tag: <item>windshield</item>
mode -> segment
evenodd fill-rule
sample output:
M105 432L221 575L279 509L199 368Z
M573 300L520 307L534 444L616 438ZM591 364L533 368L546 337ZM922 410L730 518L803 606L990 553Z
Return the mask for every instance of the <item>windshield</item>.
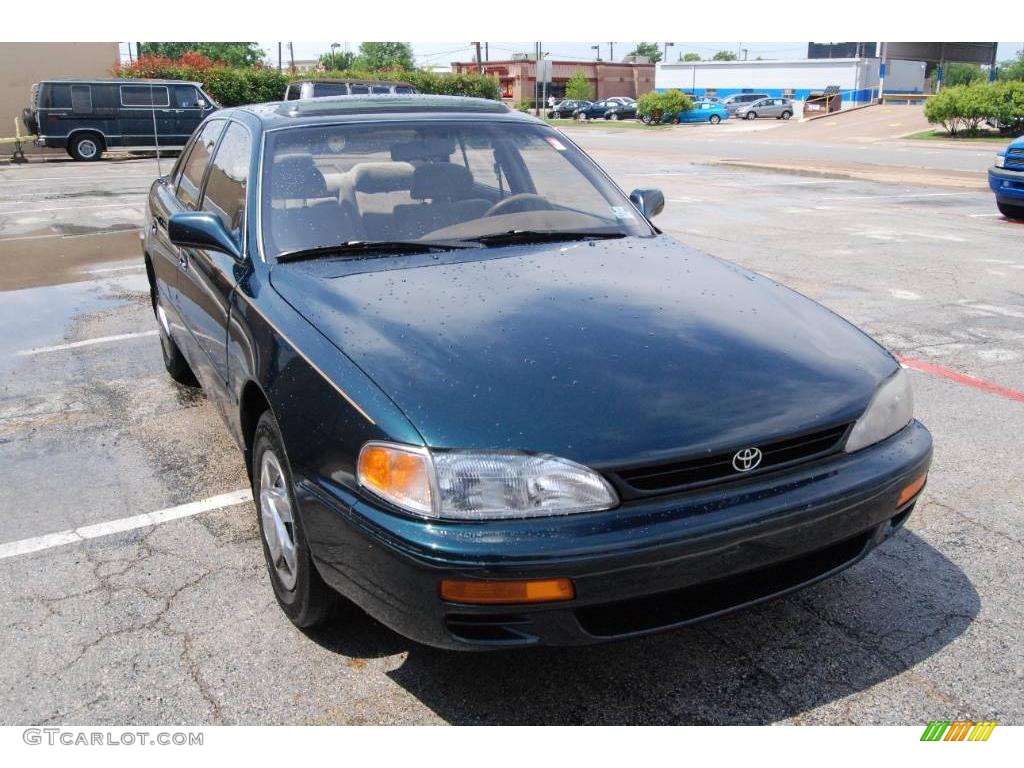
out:
M456 122L396 122L297 127L267 133L262 182L261 216L264 251L270 257L356 242L467 241L499 235L536 233L551 242L552 234L610 236L651 236L655 232L594 164L553 129L540 125L464 121Z

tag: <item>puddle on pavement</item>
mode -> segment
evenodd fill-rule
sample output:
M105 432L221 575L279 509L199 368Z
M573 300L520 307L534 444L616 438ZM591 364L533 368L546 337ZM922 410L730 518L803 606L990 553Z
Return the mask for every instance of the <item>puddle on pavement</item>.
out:
M76 321L89 315L127 306L135 302L139 292L148 290L144 274L106 278L100 281L79 282L0 292L0 382L12 369L32 358L18 355L19 351L65 343L66 335Z
M84 233L74 225L56 225L62 228L62 233L51 236L15 238L6 240L0 239L0 291L8 291L96 279L88 270L100 264L117 263L131 263L142 264L142 253L137 229L121 229L97 232L86 227ZM61 237L60 234L77 236Z

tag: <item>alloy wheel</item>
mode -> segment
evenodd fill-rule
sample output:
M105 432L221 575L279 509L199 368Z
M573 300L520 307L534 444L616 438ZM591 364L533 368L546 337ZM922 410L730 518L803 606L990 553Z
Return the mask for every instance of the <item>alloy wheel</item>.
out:
M272 450L266 450L261 458L260 477L260 495L259 502L263 535L271 556L271 564L283 587L290 591L294 588L297 577L297 564L295 538L295 523L293 510L284 474L280 462Z

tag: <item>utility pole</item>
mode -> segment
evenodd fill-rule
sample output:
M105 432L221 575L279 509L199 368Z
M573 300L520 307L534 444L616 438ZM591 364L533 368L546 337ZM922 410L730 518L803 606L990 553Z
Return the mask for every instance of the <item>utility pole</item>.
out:
M278 68L279 72L283 71L282 58L282 43L278 41Z
M614 63L615 60L614 55L614 42L609 42L610 51L609 56L609 61Z
M489 61L489 42L485 42L484 45L484 53L485 61Z
M288 44L290 56L290 71L293 75L296 70L295 66L294 51L294 47L292 42L289 42Z
M601 61L600 54L600 44L596 45L591 45L591 49L595 51L595 61Z
M481 42L471 42L471 45L475 47L475 57L477 69L477 72L481 74L483 73L483 68L481 56Z
M742 42L739 42L737 48L737 58L739 58L741 54L742 48Z

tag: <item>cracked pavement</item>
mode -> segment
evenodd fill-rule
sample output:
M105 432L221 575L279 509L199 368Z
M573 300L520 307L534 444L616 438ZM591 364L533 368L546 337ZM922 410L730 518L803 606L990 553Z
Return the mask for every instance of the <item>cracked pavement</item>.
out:
M495 723L736 724L742 723L917 724L941 717L1024 723L1024 633L1020 451L1024 404L912 370L918 415L934 433L936 459L923 499L903 532L845 573L786 598L688 629L604 647L464 655L424 648L396 635L354 609L343 610L325 627L306 634L292 627L277 607L265 572L253 506L241 504L154 526L0 560L0 724L228 724ZM54 163L0 169L0 188L17 191L19 175L55 177L47 199L73 198L84 210L70 218L28 224L0 209L0 265L16 260L18 272L0 287L0 461L9 490L0 502L0 544L153 511L245 487L243 461L209 402L165 376L155 336L26 356L23 349L152 329L136 240L121 231L134 225L151 159L109 164ZM645 146L642 132L605 133L591 129L572 134L626 188L660 186L669 201L657 224L687 243L777 278L850 318L896 352L1024 391L1024 228L998 218L988 193L843 180L818 179L699 164L661 139ZM57 225L86 227L89 203L123 191L127 210L117 218L108 208L101 228L71 237Z

